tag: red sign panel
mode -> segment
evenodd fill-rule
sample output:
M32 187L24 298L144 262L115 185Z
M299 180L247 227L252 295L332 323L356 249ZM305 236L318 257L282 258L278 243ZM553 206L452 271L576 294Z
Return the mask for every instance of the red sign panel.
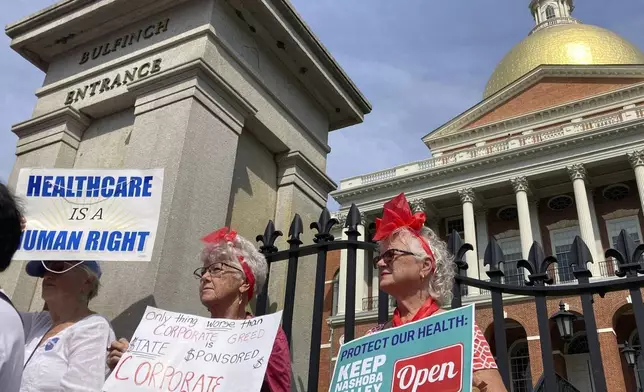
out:
M392 392L461 392L463 389L462 383L463 361L464 349L462 344L457 344L436 350L420 355L399 360L395 362L394 366Z

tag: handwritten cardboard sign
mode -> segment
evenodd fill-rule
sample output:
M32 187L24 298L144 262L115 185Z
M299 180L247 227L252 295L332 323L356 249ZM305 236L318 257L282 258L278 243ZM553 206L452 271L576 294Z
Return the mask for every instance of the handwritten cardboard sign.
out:
M127 350L107 380L102 392L177 391L202 392L256 392L260 391L281 319L281 312L245 320L214 319L171 312L148 306Z
M92 260L115 261L150 261L156 236L163 189L163 169L145 170L77 170L55 169L22 169L17 184L16 194L26 201L26 211L27 227L22 237L20 247L14 258L20 260Z
M472 384L473 342L474 334L474 305L472 304L395 328L389 329L354 340L342 346L338 355L331 385L330 392L453 392L469 391Z

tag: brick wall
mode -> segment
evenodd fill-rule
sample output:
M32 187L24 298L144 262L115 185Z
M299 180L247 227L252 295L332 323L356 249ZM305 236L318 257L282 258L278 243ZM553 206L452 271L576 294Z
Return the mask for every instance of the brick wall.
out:
M621 88L641 81L641 79L621 78L576 78L572 79L560 78L545 78L470 124L463 128L472 128L528 113L559 105Z

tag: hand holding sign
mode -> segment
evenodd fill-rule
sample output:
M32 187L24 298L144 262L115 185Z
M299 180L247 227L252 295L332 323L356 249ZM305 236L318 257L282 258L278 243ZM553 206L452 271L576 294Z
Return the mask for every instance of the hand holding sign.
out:
M212 319L170 312L148 306L130 344L125 341L113 342L108 360L112 362L120 358L104 387L104 392L158 391L225 392L260 391L267 367L267 359L271 353L281 318L281 312L257 318L244 320Z

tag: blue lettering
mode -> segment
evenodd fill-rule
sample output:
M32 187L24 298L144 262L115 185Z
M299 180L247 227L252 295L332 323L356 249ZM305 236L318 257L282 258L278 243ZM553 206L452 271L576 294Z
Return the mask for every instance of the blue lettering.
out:
M98 241L100 237L100 232L96 231L90 231L88 234L88 238L86 243L85 246L85 250L88 251L96 251L98 247Z
M130 183L128 193L128 197L140 197L141 193L142 178L140 177L132 177Z
M107 248L108 251L117 251L119 250L120 240L123 234L119 231L114 231L110 233Z
M456 326L457 328L462 326L466 325L466 322L465 315L461 315L456 317Z
M40 250L51 250L55 239L55 231L48 231L44 230L38 232L37 249Z
M106 243L108 236L107 234L110 232L105 231L101 233L101 239L100 243L99 248L100 251L104 251L106 246Z
M123 240L121 246L121 251L124 251L133 252L136 241L137 236L137 232L125 232Z
M105 176L102 181L101 196L107 198L109 198L113 196L114 192L113 186L115 185L115 181L114 177L109 176Z
M61 176L57 176L55 179L55 183L54 188L52 192L52 196L55 197L64 197L65 195L64 191L65 189L65 178Z
M24 250L29 251L33 250L36 244L37 232L37 230L25 230L27 231L23 232L22 239L21 243Z
M91 176L89 177L88 178L88 183L87 188L86 197L98 197L99 195L100 181L100 177Z
M138 248L137 249L138 252L142 252L145 248L145 243L147 238L150 234L150 232L139 232L138 234L140 239Z
M117 181L116 188L115 187L114 197L127 197L127 187L126 187L128 182L127 177L119 177Z
M53 177L51 176L44 176L43 181L44 182L42 190L42 196L45 197L50 197L52 196L51 191Z
M42 176L29 176L27 191L27 196L30 197L38 197L40 196L40 192L42 185Z
M82 197L83 185L87 180L87 177L85 176L79 176L75 178L78 184L77 186L76 197Z
M83 232L81 231L73 231L70 233L70 237L68 243L68 250L72 250L77 251L80 247L80 240L81 242Z
M74 190L74 177L72 176L68 176L67 179L67 184L66 188L65 197L70 198L71 198L76 196Z
M59 231L57 235L54 243L53 250L66 250L67 242L67 231Z
M142 196L145 197L150 197L152 196L151 192L153 176L146 176L145 178L144 176L143 191Z

